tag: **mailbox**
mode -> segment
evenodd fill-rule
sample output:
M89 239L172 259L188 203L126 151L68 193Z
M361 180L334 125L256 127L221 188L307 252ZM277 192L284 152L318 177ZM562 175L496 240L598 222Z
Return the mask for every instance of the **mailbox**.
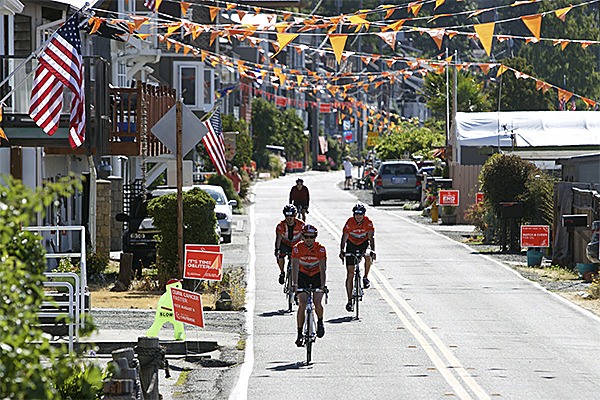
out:
M588 218L587 214L576 214L572 215L562 215L562 226L565 227L587 227L588 225Z
M501 218L522 218L524 215L524 206L522 202L500 202Z

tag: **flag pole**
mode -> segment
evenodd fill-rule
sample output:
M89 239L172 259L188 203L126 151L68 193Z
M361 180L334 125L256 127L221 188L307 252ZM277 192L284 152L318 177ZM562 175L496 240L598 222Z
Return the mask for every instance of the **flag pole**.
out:
M37 58L41 52L45 49L56 34L57 30L53 32L46 42L38 49L34 51L9 74L5 79L0 82L0 87L4 86L14 75L18 71L28 63L31 59L35 57ZM29 74L16 85L0 100L0 104L4 104L4 102L9 96L13 94L20 85L24 82L34 73L36 69L33 69ZM65 20L65 22L72 18L79 13L83 13L85 9L91 5L87 2L78 10L72 16Z

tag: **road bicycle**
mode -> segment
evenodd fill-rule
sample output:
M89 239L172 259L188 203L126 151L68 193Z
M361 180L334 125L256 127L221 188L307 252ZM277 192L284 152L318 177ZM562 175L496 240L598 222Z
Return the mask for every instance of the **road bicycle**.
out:
M327 304L328 290L323 290L319 288L313 288L311 286L307 289L297 289L298 294L299 293L303 292L307 294L306 312L303 330L303 346L306 347L306 365L310 364L312 353L312 346L316 339L316 327L314 307L313 299L314 293L325 293L325 302Z
M345 253L346 257L354 257L354 274L352 294L351 300L355 313L355 319L358 320L359 318L359 304L362 300L364 292L361 283L361 279L360 262L364 257L364 253L357 252L355 253Z
M292 266L291 253L287 251L285 254L288 260L286 272L286 277L284 286L283 291L286 296L287 306L287 311L290 312L292 311L292 305L294 298L294 292L292 286Z

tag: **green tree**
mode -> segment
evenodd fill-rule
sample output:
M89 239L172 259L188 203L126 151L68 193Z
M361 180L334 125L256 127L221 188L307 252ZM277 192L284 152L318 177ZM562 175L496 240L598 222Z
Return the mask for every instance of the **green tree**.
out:
M46 279L43 273L46 267L41 237L33 232L21 230L37 220L38 213L44 214L45 210L58 196L72 196L76 189L81 189L81 183L72 177L66 177L55 183L46 183L43 187L32 190L19 181L8 177L3 177L0 182L6 182L0 186L0 260L2 260L2 273L0 273L0 291L3 297L0 303L0 332L2 332L2 344L0 348L0 393L2 398L19 399L61 399L61 385L81 371L75 355L69 354L65 344L58 347L51 345L48 338L38 326L39 322L37 313L45 299L43 283ZM86 387L81 381L77 386L86 390L79 395L92 399L98 394L100 382L96 381ZM92 374L97 379L99 374ZM86 330L93 327L88 325Z
M233 115L223 115L223 132L238 132L236 136L236 152L232 164L239 167L250 164L252 157L252 141L248 132L248 124L243 120L236 120Z
M503 111L534 111L538 110L542 111L554 109L551 92L544 93L540 90L537 90L535 81L528 79L517 79L512 71L506 71L501 77L498 82L501 86L500 94L501 104L500 109ZM521 72L531 75L535 75L533 69L524 58L520 57L502 60L502 63Z
M480 112L492 110L492 104L489 98L489 94L485 89L483 83L477 81L473 75L467 72L461 71L457 73L457 111L462 112ZM446 116L446 79L445 74L440 74L430 73L425 77L424 84L420 92L426 99L428 108L432 111L432 116L436 119L441 120L445 120ZM449 92L450 99L452 99L453 93L453 87L450 87ZM450 113L452 113L452 101L450 101ZM452 86L452 75L451 73L450 83Z
M274 144L284 146L288 160L294 160L292 161L302 160L304 156L304 144L306 140L304 133L304 127L303 120L297 115L295 110L290 108L282 112L280 110L280 126L278 131L274 138Z
M257 98L252 101L252 117L251 121L252 131L253 153L253 158L256 162L258 168L269 169L269 153L265 146L272 144L273 136L279 132L280 128L279 112L275 105L261 98Z
M427 155L432 149L443 145L445 141L445 137L442 133L433 131L429 128L419 126L418 120L412 118L412 120L400 122L391 133L382 137L380 141L375 147L378 157L383 160L390 159L402 159L405 153L412 155Z
M600 88L599 55L594 45L584 49L579 43L570 43L563 51L560 46L554 46L551 41L543 41L537 44L523 45L518 54L524 58L532 65L535 72L535 77L557 86L592 99L598 99L600 95ZM566 16L565 23L553 16L544 18L541 29L541 37L556 39L569 39L596 40L600 35L598 20L598 4L591 4L573 9ZM572 2L568 0L545 0L539 3L539 12L558 9L562 7L568 7ZM557 105L558 98L555 91L553 96ZM579 105L583 108L583 102Z

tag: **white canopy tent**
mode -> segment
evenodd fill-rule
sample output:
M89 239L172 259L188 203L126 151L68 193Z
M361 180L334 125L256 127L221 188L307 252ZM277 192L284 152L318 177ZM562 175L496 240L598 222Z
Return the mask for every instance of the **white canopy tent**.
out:
M600 146L600 112L586 111L519 111L515 112L494 112L472 113L457 112L456 117L456 161L461 162L461 147L498 147L502 148L521 147L556 147L579 146Z

